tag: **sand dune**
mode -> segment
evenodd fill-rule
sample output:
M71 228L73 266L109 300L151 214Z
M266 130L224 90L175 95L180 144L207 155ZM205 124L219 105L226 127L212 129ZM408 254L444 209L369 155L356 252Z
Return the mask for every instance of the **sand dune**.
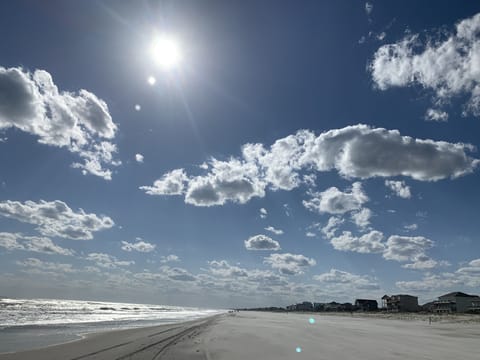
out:
M258 360L307 359L325 360L340 359L344 360L427 359L448 359L477 360L480 347L480 324L438 323L429 324L424 321L409 321L375 318L297 314L249 312L231 313L191 322L157 327L113 332L96 335L84 340L30 352L0 355L0 360L57 359L151 359L185 360L198 359Z

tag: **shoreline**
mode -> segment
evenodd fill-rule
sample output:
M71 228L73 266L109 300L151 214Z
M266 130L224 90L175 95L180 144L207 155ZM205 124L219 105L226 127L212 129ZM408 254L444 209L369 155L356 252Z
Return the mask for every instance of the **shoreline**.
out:
M78 338L32 349L6 352L0 353L0 360L12 359L13 360L47 360L82 359L124 346L134 343L136 341L144 342L145 338L153 341L164 342L167 340L161 336L168 333L169 337L175 337L186 331L211 322L217 317L222 316L222 314L215 314L204 317L198 319L148 326L93 332L78 334Z

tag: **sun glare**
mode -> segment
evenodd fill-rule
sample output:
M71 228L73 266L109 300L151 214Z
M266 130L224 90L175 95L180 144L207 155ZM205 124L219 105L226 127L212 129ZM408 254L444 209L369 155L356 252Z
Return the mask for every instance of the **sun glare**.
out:
M177 67L180 63L182 59L181 52L178 42L174 39L172 37L163 35L155 39L153 44L151 48L151 53L154 60L158 65L167 70Z

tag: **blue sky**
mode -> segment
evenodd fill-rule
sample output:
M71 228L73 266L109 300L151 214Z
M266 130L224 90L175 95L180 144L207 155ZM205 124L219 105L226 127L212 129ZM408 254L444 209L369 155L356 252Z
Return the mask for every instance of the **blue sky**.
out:
M174 1L52 1L45 3L18 1L3 5L0 17L0 206L0 285L2 296L98 299L217 307L283 305L302 300L329 301L353 301L355 297L379 298L386 293L411 293L425 302L451 290L480 293L479 203L480 54L480 6L470 1L447 2L385 1L264 2ZM161 65L163 53L152 56L152 45L166 38L178 49L179 61L168 68Z

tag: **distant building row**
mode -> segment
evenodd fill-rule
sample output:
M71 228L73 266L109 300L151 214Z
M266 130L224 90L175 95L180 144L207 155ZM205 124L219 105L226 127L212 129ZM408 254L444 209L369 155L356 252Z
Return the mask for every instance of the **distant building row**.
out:
M417 296L402 294L389 296L385 294L382 298L382 310L394 312L410 312L425 311L437 313L460 313L471 312L480 313L480 297L475 295L470 295L460 292L452 292L439 297L438 300L419 307ZM286 306L286 311L311 311L320 312L324 311L328 312L349 311L378 311L378 304L376 300L366 299L356 299L354 304L333 302L327 303L318 303L304 302Z

